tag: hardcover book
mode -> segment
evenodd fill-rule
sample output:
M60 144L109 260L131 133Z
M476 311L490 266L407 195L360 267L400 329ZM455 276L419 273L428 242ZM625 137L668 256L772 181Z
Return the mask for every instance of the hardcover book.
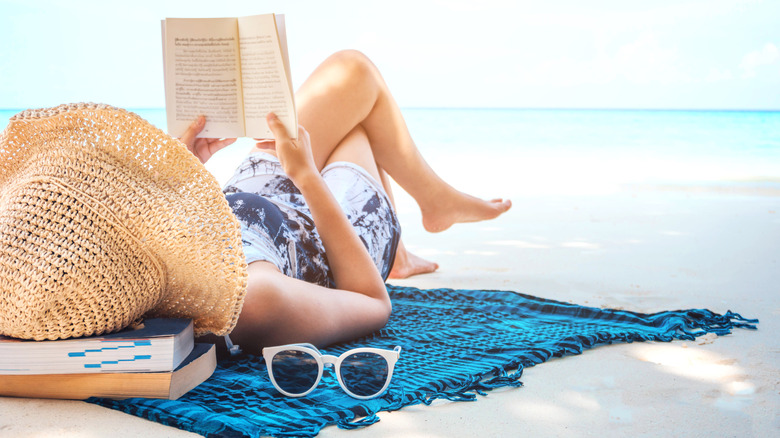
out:
M23 340L0 336L0 375L49 374L103 373L149 372L172 371L190 354L194 344L193 325L191 319L154 318L145 320L141 325L106 335L48 341Z
M91 397L101 397L121 399L137 397L167 399L177 399L210 377L216 367L215 345L198 343L175 370L164 372L125 373L61 374L11 375L0 375L0 396L66 399L85 399Z

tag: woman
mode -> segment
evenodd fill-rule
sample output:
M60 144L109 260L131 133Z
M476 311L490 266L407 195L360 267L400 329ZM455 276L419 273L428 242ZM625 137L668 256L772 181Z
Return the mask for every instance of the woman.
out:
M511 201L499 199L486 201L459 192L442 180L422 158L406 127L402 114L376 67L358 51L342 51L331 56L318 67L295 94L300 127L297 140L291 140L277 118L269 113L268 120L276 141L259 141L226 187L226 195L241 224L248 265L249 282L242 312L230 338L247 349L304 341L322 346L360 336L385 326L392 308L384 283L388 275L397 278L434 271L437 265L409 253L400 241L398 224L393 209L388 174L418 202L426 231L441 232L455 223L492 219L511 208ZM181 139L202 162L235 140L195 138L206 123L201 116ZM256 246L266 245L265 254L252 254ZM294 239L308 240L305 246Z

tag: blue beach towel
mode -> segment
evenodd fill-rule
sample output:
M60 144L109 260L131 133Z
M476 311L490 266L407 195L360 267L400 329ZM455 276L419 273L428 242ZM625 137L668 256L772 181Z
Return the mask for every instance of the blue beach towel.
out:
M340 354L348 349L366 346L390 349L399 344L403 349L390 387L383 397L366 401L352 399L342 391L332 373L326 372L320 385L307 397L291 398L279 394L270 383L262 356L249 356L221 361L210 379L176 401L143 399L116 400L89 399L94 403L210 437L314 436L326 425L335 424L342 428L363 427L379 421L378 412L396 410L419 403L429 404L438 397L456 401L474 400L476 395L497 387L521 386L519 379L523 369L543 362L550 358L582 353L584 349L614 342L690 340L705 333L728 334L736 327L755 329L756 320L749 320L731 312L721 315L702 309L672 311L650 314L585 307L507 291L457 290L445 289L423 290L405 287L388 286L394 307L393 315L385 328L367 337L322 349L323 354Z

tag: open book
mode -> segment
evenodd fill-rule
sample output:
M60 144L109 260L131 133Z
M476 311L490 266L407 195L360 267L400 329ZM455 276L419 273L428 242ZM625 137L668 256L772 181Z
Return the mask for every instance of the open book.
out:
M297 137L297 116L294 104L283 15L266 14L235 18L166 18L162 23L164 71L168 133L179 138L199 115L206 115L206 126L198 137L240 137L273 138L264 116L273 111L280 119L293 139Z

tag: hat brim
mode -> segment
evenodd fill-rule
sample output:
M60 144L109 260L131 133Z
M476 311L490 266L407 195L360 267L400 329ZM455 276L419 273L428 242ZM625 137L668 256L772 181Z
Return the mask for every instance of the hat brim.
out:
M73 189L89 206L125 228L163 268L162 295L150 304L138 305L137 314L153 316L192 318L197 335L211 333L222 335L231 332L238 319L246 290L247 274L239 226L216 180L185 145L131 112L100 104L70 104L48 109L29 110L12 117L0 140L0 213L11 193L16 193L29 177L54 179ZM19 291L7 290L0 283L0 333L18 337L7 329L15 315L4 314L4 303L20 301ZM111 307L86 303L97 309L94 317L97 321L116 319ZM52 340L61 337L95 334L102 330L64 335L53 328L44 336ZM46 291L34 293L57 294L49 281ZM84 300L111 299L84 294ZM16 275L6 269L0 275ZM99 272L100 265L90 267Z

